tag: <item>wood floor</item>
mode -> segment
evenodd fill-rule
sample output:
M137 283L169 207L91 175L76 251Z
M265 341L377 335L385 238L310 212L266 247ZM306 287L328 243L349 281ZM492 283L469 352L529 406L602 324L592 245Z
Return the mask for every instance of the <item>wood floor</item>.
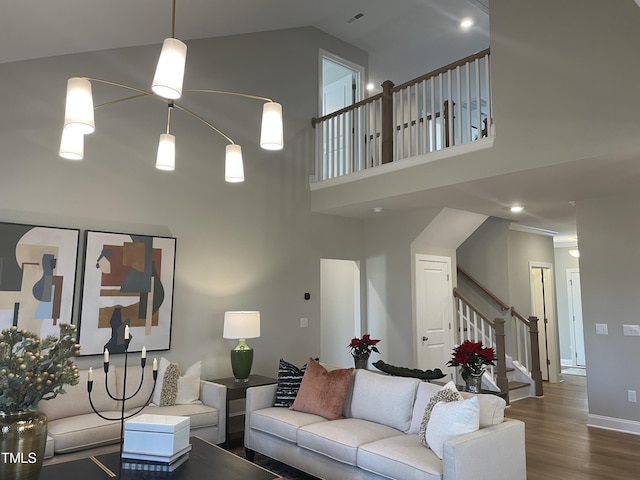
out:
M528 398L514 402L506 411L506 416L524 421L526 425L526 447L528 480L609 480L640 479L640 436L595 428L586 426L587 412L586 377L564 375L565 382L554 384L544 382L544 398Z

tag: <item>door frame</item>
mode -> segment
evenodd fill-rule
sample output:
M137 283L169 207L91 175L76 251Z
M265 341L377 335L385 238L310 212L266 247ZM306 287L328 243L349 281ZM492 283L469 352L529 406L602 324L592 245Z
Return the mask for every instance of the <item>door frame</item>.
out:
M365 76L365 68L362 66L341 57L323 49L319 49L318 64L318 83L319 87L318 96L318 112L321 117L323 114L323 89L324 85L323 80L323 61L325 58L333 62L358 73L358 81L356 84L356 102L361 100L364 98Z
M586 366L586 351L585 354L585 365L578 365L577 359L578 345L575 324L576 324L575 317L574 297L573 293L572 276L574 274L580 274L580 268L567 268L566 271L568 308L570 325L570 338L572 354L572 366L583 368ZM582 331L583 329L582 349L585 350L584 341L584 325L582 317L581 322L583 326Z
M546 336L544 343L540 342L541 352L544 345L547 360L549 361L548 366L543 364L541 358L541 369L546 369L548 373L547 378L548 382L559 383L562 379L560 368L560 360L558 340L558 318L556 304L556 294L554 276L554 267L552 263L545 262L529 261L530 300L531 304L531 311L534 315L534 291L533 270L537 268L549 270L549 283L548 290L550 293L551 305L547 305L551 309L552 321L547 324L544 323L544 318L540 319L538 325L540 333L544 332ZM543 378L545 373L543 370Z
M420 317L420 309L421 305L418 300L418 284L419 266L421 261L441 262L446 264L448 277L449 289L448 301L447 302L448 308L446 313L447 317L448 328L444 328L445 332L448 332L447 339L448 346L452 349L454 345L453 328L454 320L453 286L452 265L453 261L451 257L426 254L415 254L413 265L413 290L414 318L413 324L414 340L413 344L414 352L414 361L415 365L420 366L420 337L418 321Z

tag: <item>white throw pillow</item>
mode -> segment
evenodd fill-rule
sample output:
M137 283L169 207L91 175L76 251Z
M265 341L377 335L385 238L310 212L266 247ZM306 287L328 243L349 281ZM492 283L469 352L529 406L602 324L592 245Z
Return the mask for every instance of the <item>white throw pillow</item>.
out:
M198 361L187 369L183 375L178 380L178 388L176 402L177 405L192 404L198 404L202 403L199 399L200 389L201 365L201 361Z
M479 430L479 406L477 398L475 397L463 401L447 402L439 402L434 406L428 423L426 427L426 440L430 449L441 459L443 458L444 447L444 443L449 440L460 435L473 432Z
M188 368L183 375L178 378L177 385L177 390L175 404L200 404L199 395L200 389L201 361L198 361ZM165 374L171 362L162 356L159 363L157 380L152 399L152 403L157 406L161 405L162 392Z

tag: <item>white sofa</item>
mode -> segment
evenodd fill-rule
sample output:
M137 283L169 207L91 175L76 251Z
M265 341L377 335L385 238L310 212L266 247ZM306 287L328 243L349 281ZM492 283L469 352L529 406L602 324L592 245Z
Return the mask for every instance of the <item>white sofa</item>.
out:
M520 480L526 478L524 422L504 417L505 401L494 395L477 395L480 406L480 429L472 433L463 434L445 442L442 460L430 449L422 445L418 433L425 409L431 397L443 387L414 379L388 376L363 370L356 370L352 378L343 413L345 418L329 421L320 416L280 407L273 407L277 385L252 387L247 390L246 406L245 444L248 459L258 452L320 478L340 480L349 479L377 479L388 478L404 480ZM462 394L467 399L471 394Z
M45 457L116 443L120 441L120 421L110 421L100 418L93 410L89 402L87 387L87 370L80 371L80 380L77 385L64 387L67 393L59 395L54 399L40 402L38 408L48 416L48 432ZM166 415L189 416L192 435L216 444L225 442L226 398L226 386L200 380L200 403L168 406L147 406L139 413ZM105 374L103 369L93 369L92 401L98 411L109 418L120 418L122 404L108 397L105 387ZM139 393L125 404L126 413L136 412L149 398L153 388L151 369L147 366L143 385ZM111 392L118 398L122 394L124 368L111 366L106 380ZM127 375L127 396L132 395L137 389L140 379L140 368L129 367Z

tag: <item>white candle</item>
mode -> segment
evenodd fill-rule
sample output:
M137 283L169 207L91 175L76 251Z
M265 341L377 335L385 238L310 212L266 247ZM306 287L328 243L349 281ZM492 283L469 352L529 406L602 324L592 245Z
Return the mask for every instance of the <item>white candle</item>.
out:
M144 346L143 345L141 357L142 359L146 359L146 347Z
M125 325L124 339L127 340L129 340L130 336L129 325Z
M109 352L107 348L105 348L104 353L104 363L109 363Z
M93 381L93 371L91 366L88 371L88 380L89 382Z
M158 367L158 363L156 358L154 358L153 363L153 371L157 371Z

